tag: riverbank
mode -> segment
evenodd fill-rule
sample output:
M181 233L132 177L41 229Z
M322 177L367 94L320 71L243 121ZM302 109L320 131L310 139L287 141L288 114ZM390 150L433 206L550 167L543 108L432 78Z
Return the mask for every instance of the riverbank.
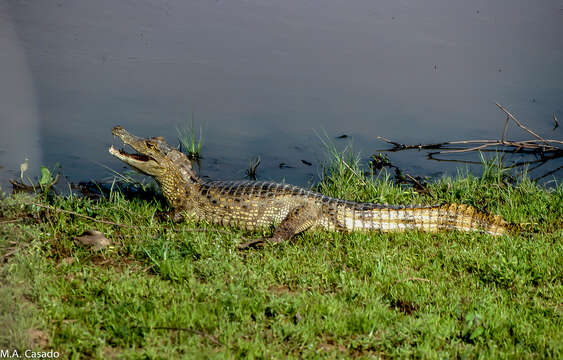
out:
M431 235L423 232L351 234L316 231L298 235L292 242L250 251L236 251L237 244L264 234L189 222L175 224L158 220L155 213L166 208L155 193L154 200L123 196L118 190L97 201L74 197L17 195L0 201L0 252L2 256L0 299L0 349L44 351L54 350L64 358L98 358L261 357L270 358L335 357L514 358L557 358L562 356L563 320L563 242L563 185L559 184L547 190L523 178L511 182L491 166L478 178L468 174L427 184L421 189L396 185L386 176L373 177L362 174L355 159L338 158L326 168L317 190L325 194L358 201L399 204L463 203L500 216L510 223L523 224L521 232L499 237L478 233L443 232ZM98 240L84 241L77 239L87 230L100 231L110 243Z

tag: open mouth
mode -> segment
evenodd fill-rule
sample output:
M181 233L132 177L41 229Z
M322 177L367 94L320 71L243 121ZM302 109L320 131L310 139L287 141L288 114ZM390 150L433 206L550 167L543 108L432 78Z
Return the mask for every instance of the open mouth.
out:
M149 156L137 153L129 153L125 151L122 149L117 149L112 146L111 146L109 150L110 153L115 156L119 158L127 158L141 162L146 162L152 159Z
M157 160L149 155L145 155L143 150L147 146L144 146L146 140L135 136L129 133L120 126L117 126L112 129L112 134L119 139L122 145L132 147L132 152L130 153L122 149L124 148L118 149L112 145L108 150L111 155L124 162L136 170L148 175L153 176L158 175L160 172L162 167Z
M112 145L109 149L109 153L121 160L126 162L130 164L135 163L144 163L148 162L153 159L149 156L143 154L135 153L129 153L122 149L117 149Z

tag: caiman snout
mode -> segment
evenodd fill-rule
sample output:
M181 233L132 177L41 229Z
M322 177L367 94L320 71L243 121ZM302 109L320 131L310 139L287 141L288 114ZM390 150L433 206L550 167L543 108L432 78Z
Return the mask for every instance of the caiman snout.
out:
M118 125L114 127L113 126L112 133L114 136L118 136L124 133L124 132L127 133L127 132L122 126Z

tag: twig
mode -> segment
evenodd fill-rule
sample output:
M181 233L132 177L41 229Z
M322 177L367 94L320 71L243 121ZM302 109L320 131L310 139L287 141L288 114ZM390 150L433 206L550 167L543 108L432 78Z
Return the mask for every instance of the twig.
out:
M526 165L530 165L540 163L536 166L528 169L529 172L540 166L544 164L550 160L559 158L563 156L563 154L555 154L551 156L543 156L542 158L531 161L520 161L513 164L506 168L513 168ZM466 164L471 164L480 165L483 163L479 161L464 160L454 159L444 159L435 157L436 155L440 155L440 152L434 152L428 154L428 158L432 160L443 162L454 162ZM483 150L486 151L493 151L491 150Z
M17 222L22 221L22 218L17 218L15 219L0 221L0 224L4 224Z
M545 139L546 142L552 143L563 144L563 141L559 140L551 139ZM536 140L527 140L523 141L519 141L522 143L533 143L538 141Z
M139 228L139 226L124 224L114 222L110 221L97 219L89 216L77 213L77 212L61 209L56 208L51 206L33 202L29 202L26 204L31 205L33 205L55 211L69 214L88 219L92 221L116 226L134 228Z
M496 144L483 144L483 145L475 147L457 150L451 150L437 152L440 154L457 153L476 151L484 148L487 147L495 145Z
M123 227L135 228L139 229L144 227L141 226L131 225L118 223L110 221L97 219L89 216L77 213L73 211L55 208L54 207L33 202L29 202L28 205L33 205L49 209L55 211L66 213L91 220L96 222ZM195 228L191 229L182 229L183 231L190 232L212 232L212 231L228 235L232 235L232 233L224 230L216 229L206 229ZM247 239L241 236L241 239L246 241Z
M56 189L53 186L58 183L61 174L57 174L54 180L48 184L44 185L40 184L33 184L31 180L29 180L32 185L28 185L23 182L23 175L22 178L22 182L12 179L7 180L12 184L14 191L20 191L34 193L38 192L39 189L52 189L56 195L57 193Z
M503 131L501 138L501 142L504 142L504 140L507 129L509 123L510 117L507 115L505 122L504 128Z
M146 267L141 270L142 272L146 272L152 269L153 267L152 263L151 265L150 265Z
M405 146L404 144L398 143L386 138L379 136L377 138L382 140L393 145L398 148L404 148Z
M15 254L15 253L21 249L22 249L30 245L29 242L28 244L24 244L21 246L17 247L17 246L12 248L12 249L1 256L3 258L1 259L6 259L11 256Z
M13 255L20 250L25 248L31 245L33 243L25 243L10 241L9 243L14 246L9 249L12 249L4 254L0 255L0 259L4 259L4 260ZM55 238L57 237L47 240L47 242L51 242L59 238ZM19 246L17 245L22 244Z
M452 145L475 144L482 144L487 146L494 146L517 147L524 148L528 150L532 150L536 151L540 149L544 151L561 151L562 149L553 145L549 145L547 146L538 144L538 140L511 141L506 140L502 142L497 140L466 140L464 141L452 141L443 144L448 145ZM563 144L563 141L549 139L545 142L550 142L559 144ZM461 150L472 149L468 148L455 149L453 150ZM447 148L443 147L439 149L443 149L448 150L453 148Z
M550 144L545 141L542 137L538 135L534 132L523 125L506 109L501 105L499 103L495 103L503 112L515 122L517 126L518 126L549 146Z
M422 190L427 190L427 187L421 183L415 178L409 174L407 173L405 173L405 176L409 178L412 182L414 182L416 186L417 186Z
M351 167L345 162L347 161L342 161L345 166L357 177L364 186L367 186L367 184Z
M489 139L487 140L464 140L452 141L446 143L448 144L463 144L482 143L497 143L500 141L496 140Z
M344 165L358 178L363 185L367 187L368 185L357 173L357 172L346 163L347 162L343 160ZM369 184L374 191L376 191L375 186L370 182Z

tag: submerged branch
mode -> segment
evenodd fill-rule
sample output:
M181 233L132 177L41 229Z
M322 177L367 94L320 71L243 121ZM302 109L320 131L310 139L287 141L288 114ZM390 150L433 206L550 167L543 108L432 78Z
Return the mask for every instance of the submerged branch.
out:
M394 146L386 151L399 151L413 149L423 150L421 149L440 150L435 152L430 153L430 157L433 155L442 154L465 153L474 151L478 151L493 147L495 151L508 153L521 152L531 153L545 157L546 152L555 157L563 156L563 141L554 139L545 139L532 130L522 124L519 120L500 104L495 104L507 115L502 133L499 140L493 139L477 139L450 141L426 144L404 144L382 137L377 138ZM533 136L536 139L531 139L520 141L507 140L505 137L510 120L512 120L517 126ZM467 147L460 147L460 145L467 145Z
M548 143L540 136L520 123L508 110L498 103L494 103L507 115L507 123L509 118L513 120L516 124L519 127L532 135L549 146L550 144ZM505 132L506 130L507 125L506 123L505 126ZM503 134L503 139L504 137L504 132Z
M478 151L483 152L517 153L535 155L536 159L532 161L523 161L517 162L505 168L514 168L519 166L534 165L530 170L535 169L543 165L550 160L563 157L563 141L556 139L546 139L524 125L501 104L495 103L506 115L505 123L501 134L500 139L473 139L450 141L446 141L437 143L421 144L404 144L382 137L377 138L393 146L383 151L395 152L399 151L416 149L417 150L436 150L428 153L428 159L439 161L457 162L471 164L482 164L478 161L447 159L435 156L445 155L469 153ZM534 137L531 139L518 141L510 140L506 137L508 126L511 120L521 129ZM561 167L549 172L545 175L538 178L539 179L554 173L562 168ZM559 125L557 117L553 113L555 126L554 129Z

